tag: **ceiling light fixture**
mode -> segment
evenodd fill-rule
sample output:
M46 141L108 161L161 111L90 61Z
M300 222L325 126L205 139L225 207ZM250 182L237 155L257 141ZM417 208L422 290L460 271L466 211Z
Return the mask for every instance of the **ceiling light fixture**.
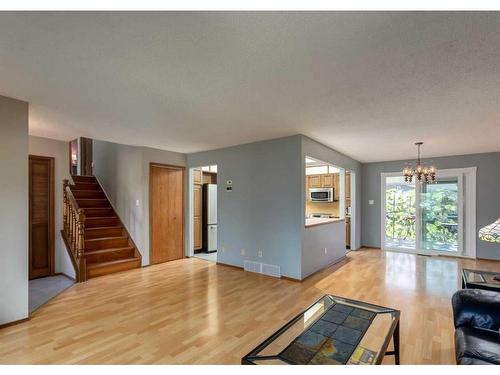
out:
M433 166L429 166L429 167L422 165L420 158L420 148L423 142L416 142L415 144L418 149L418 155L416 163L415 168L408 166L403 169L404 179L405 177L405 182L412 182L414 175L417 181L421 182L430 183L434 183L436 179L436 168Z

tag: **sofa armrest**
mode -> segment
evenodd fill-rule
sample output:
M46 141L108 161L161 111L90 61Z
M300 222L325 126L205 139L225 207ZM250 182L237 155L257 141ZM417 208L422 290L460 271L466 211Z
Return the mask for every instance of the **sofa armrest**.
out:
M475 289L464 289L456 292L452 298L452 303L455 328L466 326L469 327L481 328L496 331L500 330L500 293L491 291Z

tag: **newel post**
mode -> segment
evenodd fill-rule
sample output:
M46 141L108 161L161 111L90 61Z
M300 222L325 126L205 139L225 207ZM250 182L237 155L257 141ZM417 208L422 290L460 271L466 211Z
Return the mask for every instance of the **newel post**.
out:
M79 270L80 274L79 278L81 282L87 280L86 273L86 269L85 248L85 241L84 237L85 233L85 221L86 217L83 209L78 209L77 216L77 229L76 238L77 236L76 245L77 249L76 250L79 261Z

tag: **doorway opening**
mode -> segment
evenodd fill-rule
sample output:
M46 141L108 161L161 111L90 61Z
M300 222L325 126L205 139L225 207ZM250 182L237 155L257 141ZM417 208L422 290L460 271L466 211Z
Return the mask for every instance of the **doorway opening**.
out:
M149 183L150 189L149 205L150 211L150 264L156 264L184 258L184 167L174 166L154 163L150 163L150 179Z
M208 166L197 167L191 169L192 179L191 183L192 199L192 219L191 223L193 240L190 254L195 257L212 262L217 263L217 234L218 230L217 223L217 165L210 165Z
M306 227L308 223L324 223L337 220L345 220L345 246L346 250L357 249L355 238L355 229L356 179L355 172L333 164L319 160L309 156L305 156L305 175L305 213Z

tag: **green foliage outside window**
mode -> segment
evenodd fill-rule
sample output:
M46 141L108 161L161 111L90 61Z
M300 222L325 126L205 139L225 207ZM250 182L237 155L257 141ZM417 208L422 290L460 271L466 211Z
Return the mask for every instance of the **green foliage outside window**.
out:
M421 195L420 204L422 223L422 246L427 249L446 250L458 247L458 221L456 184L445 184L427 185ZM386 237L398 240L416 241L416 225L417 215L415 205L415 189L409 187L405 188L388 186L386 190Z

